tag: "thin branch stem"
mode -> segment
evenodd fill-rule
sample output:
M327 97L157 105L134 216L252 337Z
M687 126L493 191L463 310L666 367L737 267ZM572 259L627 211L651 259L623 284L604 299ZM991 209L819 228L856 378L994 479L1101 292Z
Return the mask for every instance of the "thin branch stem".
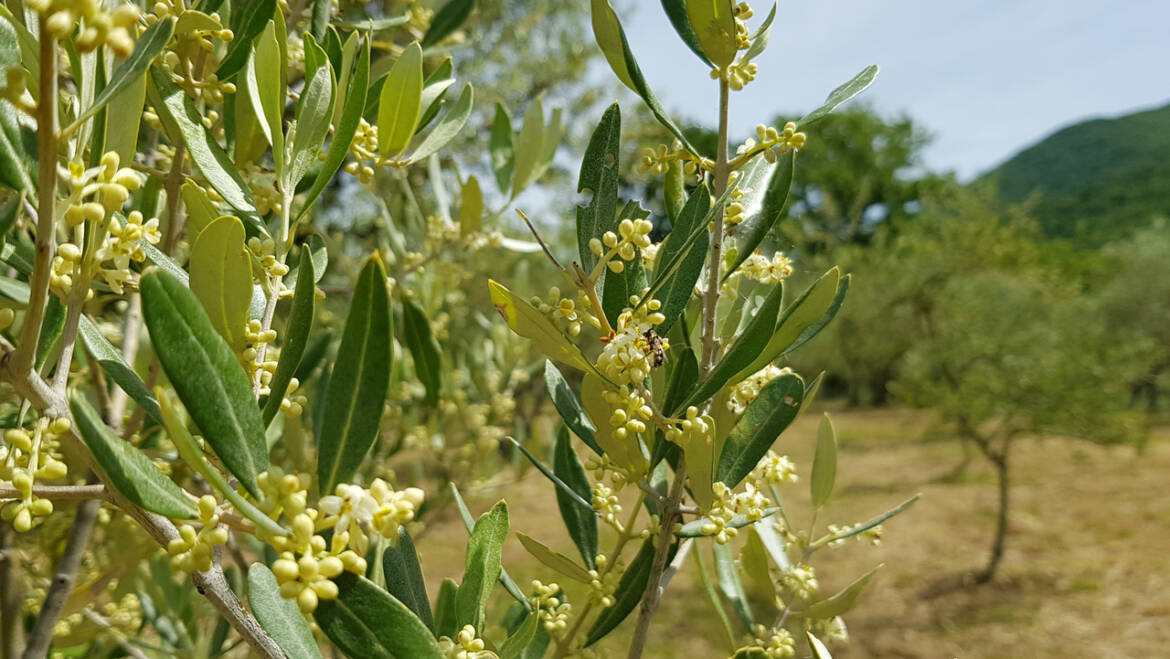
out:
M667 500L663 503L659 535L652 565L645 592L643 596L637 624L628 655L629 659L640 659L647 641L650 623L660 604L663 587L663 580L674 532L674 522L678 514L679 504L685 493L686 467L685 455L680 458L673 482Z
M101 484L91 484L75 486L34 485L31 492L35 498L59 501L109 500L105 486ZM10 481L0 482L0 500L15 499L22 499L23 495Z
M79 505L70 531L64 552L57 566L56 571L45 597L42 607L23 653L23 659L37 659L47 656L53 637L53 632L63 610L66 600L71 592L83 557L88 546L92 531L102 502L98 500L86 500Z
M24 594L20 582L20 570L15 541L16 532L11 525L0 524L0 658L14 658L18 656L23 645L23 604Z
M39 96L37 107L38 171L38 201L34 267L30 283L30 298L20 343L12 357L10 372L19 377L31 370L35 358L49 290L52 260L55 250L55 200L57 189L58 116L57 99L57 59L56 44L42 20L39 54L40 63Z

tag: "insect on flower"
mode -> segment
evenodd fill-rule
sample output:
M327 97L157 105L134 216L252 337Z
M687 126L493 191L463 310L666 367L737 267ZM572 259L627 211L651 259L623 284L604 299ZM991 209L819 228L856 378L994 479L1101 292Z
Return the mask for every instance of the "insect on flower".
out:
M645 354L649 355L653 355L653 363L654 367L661 367L665 362L665 353L662 340L653 329L649 329L643 335L648 345L643 349Z

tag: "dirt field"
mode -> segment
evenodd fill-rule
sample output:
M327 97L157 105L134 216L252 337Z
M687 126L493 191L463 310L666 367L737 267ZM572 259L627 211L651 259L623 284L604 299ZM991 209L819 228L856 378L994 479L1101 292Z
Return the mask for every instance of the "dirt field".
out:
M930 420L920 413L898 410L833 412L842 445L836 495L825 521L843 523L867 519L919 491L924 495L914 507L887 525L884 543L876 548L854 542L813 557L825 594L831 593L880 562L887 564L847 619L852 642L833 647L834 657L1042 657L1170 657L1170 450L1170 428L1159 432L1141 457L1130 447L1107 448L1056 438L1020 440L1014 453L1013 517L1002 569L994 584L955 589L960 578L983 565L991 538L995 495L991 472L975 459L961 478L946 477L964 456L957 442L920 440ZM700 585L691 561L687 570L672 582L652 632L649 657L724 657L729 643ZM510 493L513 526L569 553L574 553L560 523L551 486L532 470ZM463 528L452 518L438 522L422 538L419 549L433 595L442 576L461 574ZM787 487L795 517L802 517L818 414L806 414L775 448L797 460L803 482ZM505 565L520 584L551 576L512 539L504 554ZM632 617L602 648L613 656L624 656L623 644L632 627ZM474 493L471 504L477 514L500 496L489 490Z

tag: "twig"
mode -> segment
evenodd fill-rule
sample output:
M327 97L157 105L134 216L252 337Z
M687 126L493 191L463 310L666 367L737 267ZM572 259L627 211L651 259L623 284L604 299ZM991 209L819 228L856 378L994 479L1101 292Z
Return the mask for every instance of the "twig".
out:
M17 376L30 372L35 358L45 311L50 281L52 257L55 251L55 201L57 186L58 119L57 62L56 41L45 27L42 19L39 55L40 62L39 97L37 108L38 170L38 201L34 267L30 283L30 296L20 344L11 356L10 372Z
M84 616L92 622L110 633L118 644L127 654L135 659L148 659L139 649L128 642L121 633L114 629L110 622L104 617L87 607L82 612Z
M129 364L134 364L136 360L142 321L142 303L140 294L134 292L129 297L123 332L121 352L124 361ZM116 434L121 434L126 407L129 399L125 391L120 387L114 387L109 402L109 412L107 421Z
M629 659L638 659L642 656L648 636L650 623L659 606L664 586L663 577L674 533L674 520L678 513L678 506L685 492L684 486L686 473L685 456L681 456L669 496L663 504L659 535L653 562L642 602L636 627L628 655Z
M715 214L707 263L708 271L706 289L703 296L702 337L703 352L701 366L701 373L706 374L714 365L716 357L716 307L719 295L720 270L722 258L724 212L721 207ZM714 177L714 197L719 198L727 188L729 173L727 152L728 134L729 84L725 76L720 78L720 105L718 139Z
M11 525L0 524L0 657L13 658L18 657L23 644L23 621L22 614L24 593L19 580L20 571L15 543L15 532Z
M32 494L36 498L60 501L110 500L104 485L100 484L89 484L91 485L68 486L40 485L33 485ZM0 482L0 500L15 499L23 499L23 494L9 482Z

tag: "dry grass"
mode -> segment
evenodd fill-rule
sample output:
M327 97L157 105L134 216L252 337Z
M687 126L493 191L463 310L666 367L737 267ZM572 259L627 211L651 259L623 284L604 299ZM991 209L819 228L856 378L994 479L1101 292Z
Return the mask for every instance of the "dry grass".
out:
M903 410L835 411L842 448L837 496L825 521L842 523L863 520L920 491L922 501L887 526L885 542L878 548L852 543L814 558L825 593L832 592L876 564L887 563L855 611L846 617L854 641L833 650L836 657L1164 657L1170 645L1170 499L1165 485L1170 466L1170 429L1163 429L1140 457L1130 447L1104 447L1054 438L1020 441L1014 454L1013 518L1004 563L995 584L957 589L955 584L984 563L991 536L995 493L990 472L975 459L960 478L945 478L964 457L958 443L919 441L930 422L924 414ZM649 657L726 657L726 638L690 564L670 586L652 632ZM522 530L574 554L561 526L551 486L532 471L509 492L514 530ZM438 521L419 544L433 595L440 576L461 573L463 529L454 518ZM818 415L803 416L776 448L797 460L803 476L808 474ZM504 563L522 585L532 578L552 578L512 539L505 550ZM794 518L806 519L804 482L788 488ZM629 619L605 647L618 657L632 625ZM473 496L472 507L478 513L500 495L487 491Z

